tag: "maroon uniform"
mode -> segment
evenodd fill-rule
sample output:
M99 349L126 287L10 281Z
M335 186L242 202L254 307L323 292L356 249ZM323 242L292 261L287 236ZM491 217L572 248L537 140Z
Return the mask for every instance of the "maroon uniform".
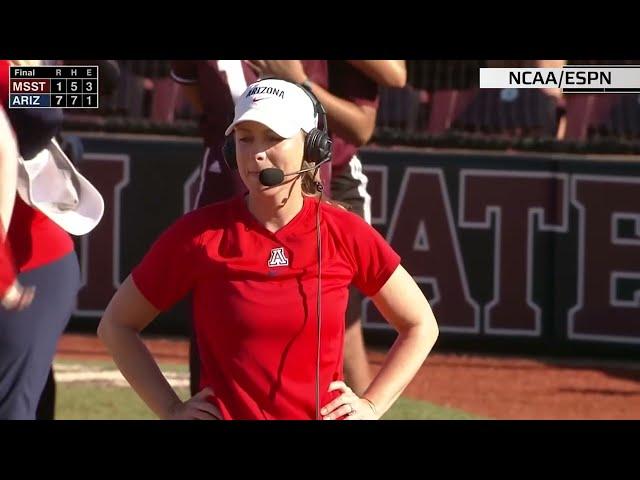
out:
M329 91L333 94L343 99L361 106L369 106L377 110L379 102L378 91L378 86L375 82L351 65L345 61L332 61L328 61L329 77ZM345 169L352 157L356 154L358 147L352 143L336 134L332 134L333 147L332 149L333 153L332 162L334 174L338 173Z
M371 223L370 202L370 197L366 190L367 178L364 173L362 165L356 154L358 146L335 134L331 135L333 144L331 194L333 199L345 203L350 206L352 211L365 219L367 223ZM378 85L372 80L357 69L345 61L328 61L329 77L329 89L331 93L343 99L362 106L369 106L377 110L379 102Z

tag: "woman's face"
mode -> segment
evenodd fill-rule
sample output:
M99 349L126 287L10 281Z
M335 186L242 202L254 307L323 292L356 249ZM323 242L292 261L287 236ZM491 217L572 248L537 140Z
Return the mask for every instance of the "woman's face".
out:
M266 187L259 182L259 173L266 168L278 168L287 173L298 171L301 167L304 150L304 134L301 130L291 138L283 138L261 123L250 121L244 121L235 126L236 155L239 172L244 183L250 192L270 196L275 195L284 189L288 192L296 176L285 177L284 182L273 187Z

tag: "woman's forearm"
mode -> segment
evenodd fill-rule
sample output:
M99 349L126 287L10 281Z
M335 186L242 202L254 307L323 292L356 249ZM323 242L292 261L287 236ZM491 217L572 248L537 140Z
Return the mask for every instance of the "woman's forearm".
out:
M116 364L131 386L155 414L162 419L168 418L175 407L181 403L180 399L171 387L159 368L153 357L135 329L102 320L97 334L105 344L113 357Z
M359 146L366 144L370 139L375 128L376 110L371 107L362 107L350 101L338 97L314 82L310 82L312 91L326 110L327 114L327 120L331 131L347 140L353 144Z
M358 69L363 73L380 85L387 87L402 88L406 85L407 78L406 65L405 60L349 60L348 62Z
M389 409L402 393L414 377L424 362L436 341L438 334L437 329L432 328L435 322L416 326L400 333L389 351L381 368L363 396L372 402L379 418Z

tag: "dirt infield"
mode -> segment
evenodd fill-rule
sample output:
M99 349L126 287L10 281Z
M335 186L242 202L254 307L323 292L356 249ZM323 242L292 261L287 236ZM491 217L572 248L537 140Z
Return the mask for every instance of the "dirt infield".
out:
M477 415L499 419L640 419L640 365L609 362L590 362L583 360L556 360L495 357L472 355L433 353L405 392L405 396L463 410ZM95 336L69 334L63 336L59 344L57 359L111 359L103 345ZM186 341L163 339L144 339L159 362L187 364L188 360L188 345ZM369 351L373 367L378 369L385 355L377 351Z

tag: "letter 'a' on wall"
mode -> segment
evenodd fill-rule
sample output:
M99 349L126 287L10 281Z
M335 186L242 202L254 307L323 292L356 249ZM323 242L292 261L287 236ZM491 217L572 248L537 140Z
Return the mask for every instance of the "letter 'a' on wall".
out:
M443 172L439 169L410 167L405 170L401 186L389 224L387 240L401 257L403 263L421 287L429 287L423 289L439 322L440 329L444 332L480 332L480 314L478 304L471 298L448 194L444 180ZM364 320L365 325L387 325L370 301L365 300L364 305L366 309Z

